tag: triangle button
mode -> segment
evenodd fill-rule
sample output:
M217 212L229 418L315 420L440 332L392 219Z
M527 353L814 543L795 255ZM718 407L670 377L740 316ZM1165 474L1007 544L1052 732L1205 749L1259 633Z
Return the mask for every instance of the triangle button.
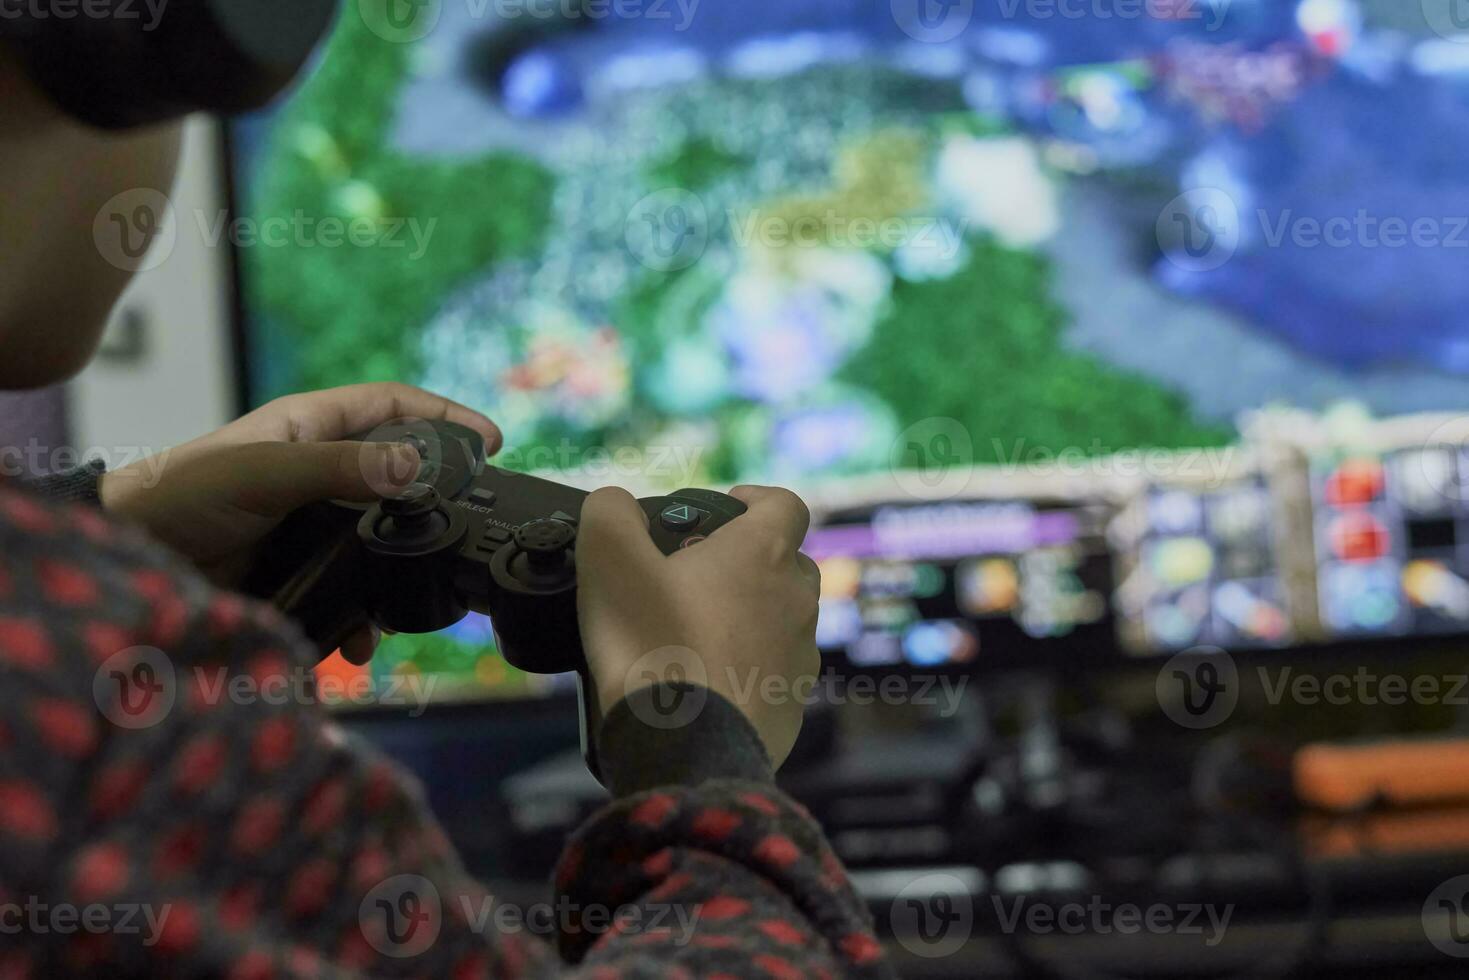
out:
M660 513L660 523L667 530L677 533L687 532L696 528L708 516L707 512L688 504L676 503L668 506Z

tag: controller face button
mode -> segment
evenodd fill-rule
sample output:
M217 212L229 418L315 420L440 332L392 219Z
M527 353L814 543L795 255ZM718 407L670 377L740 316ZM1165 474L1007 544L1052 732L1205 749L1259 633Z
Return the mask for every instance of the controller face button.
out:
M680 550L686 549L707 539L707 535L693 535L682 540L678 546Z
M677 533L692 530L697 527L709 516L708 512L688 504L671 504L660 513L660 523L666 530Z

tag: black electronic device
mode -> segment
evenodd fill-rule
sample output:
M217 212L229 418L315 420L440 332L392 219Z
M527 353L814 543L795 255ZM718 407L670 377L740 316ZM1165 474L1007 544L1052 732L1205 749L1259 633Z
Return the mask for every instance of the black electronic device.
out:
M134 128L198 112L238 113L264 106L294 80L335 19L339 0L171 0L166 4L145 4L127 0L89 0L84 11L74 11L71 16L17 0L0 0L0 40L8 41L37 85L65 112L83 122L106 129Z
M575 549L584 491L488 465L480 435L450 422L392 421L361 437L364 444L403 443L414 446L421 460L417 480L403 492L372 504L328 502L307 507L288 518L261 549L261 559L244 583L245 592L271 601L298 622L325 657L352 633L370 624L395 633L430 633L450 627L472 611L491 616L504 658L521 670L538 674L577 673L581 683L584 751L594 773L593 741L598 721L577 619ZM740 500L714 491L689 489L642 500L654 544L667 555L700 542L747 510Z

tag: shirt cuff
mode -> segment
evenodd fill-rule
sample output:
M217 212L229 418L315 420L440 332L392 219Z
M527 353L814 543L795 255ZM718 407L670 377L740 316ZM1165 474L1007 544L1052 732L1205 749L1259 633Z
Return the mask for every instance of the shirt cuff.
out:
M675 786L695 787L710 780L727 779L774 783L773 767L758 734L744 714L724 697L702 686L685 683L661 683L638 690L612 707L597 736L598 764L603 782L615 797L624 797L658 787Z
M25 480L24 485L46 499L58 503L82 503L100 506L100 480L106 471L106 464L101 460L92 460L78 467L49 475Z

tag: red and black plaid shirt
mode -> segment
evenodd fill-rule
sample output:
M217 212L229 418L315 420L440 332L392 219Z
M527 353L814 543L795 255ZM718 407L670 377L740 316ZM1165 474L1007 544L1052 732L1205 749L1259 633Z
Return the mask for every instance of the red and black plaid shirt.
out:
M703 781L645 789L624 779L617 800L573 835L555 872L555 947L530 934L469 876L426 808L414 779L366 745L346 735L310 698L239 699L220 695L221 675L264 689L272 677L309 671L310 650L273 609L217 590L137 530L113 524L94 508L50 505L13 486L0 489L0 978L80 976L364 977L818 977L891 975L863 907L815 823L767 779L705 767ZM732 706L708 713L747 749L758 741ZM604 740L604 752L636 752L637 737ZM160 698L140 716L131 683Z

